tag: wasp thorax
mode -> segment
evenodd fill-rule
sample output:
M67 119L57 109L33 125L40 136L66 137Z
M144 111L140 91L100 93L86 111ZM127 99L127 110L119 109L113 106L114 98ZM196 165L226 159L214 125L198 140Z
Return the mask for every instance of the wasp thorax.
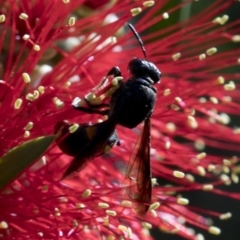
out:
M161 73L155 64L146 60L144 60L137 58L133 58L129 63L128 68L132 76L136 78L138 77L143 78L149 78L155 83L159 82L161 77Z

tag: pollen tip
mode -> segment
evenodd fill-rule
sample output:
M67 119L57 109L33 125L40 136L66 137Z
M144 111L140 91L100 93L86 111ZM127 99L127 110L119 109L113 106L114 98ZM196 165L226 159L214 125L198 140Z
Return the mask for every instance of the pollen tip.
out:
M127 232L127 227L123 225L118 225L118 229L122 231L123 232Z
M87 197L91 196L92 192L90 189L86 189L83 193L82 196L83 198L87 198Z
M211 172L215 171L216 167L215 165L211 164L209 164L207 168L208 171Z
M226 166L231 166L232 165L231 161L227 159L223 159L223 164Z
M132 207L132 202L128 200L123 200L121 203L122 206L127 207Z
M25 13L21 13L19 16L19 18L23 20L27 20L28 19L28 15Z
M73 125L69 127L69 131L70 133L74 133L79 127L79 124L73 124Z
M177 178L184 178L185 177L185 173L184 173L180 171L173 171L173 176Z
M98 207L103 208L109 208L109 204L101 202L99 204L98 202Z
M200 176L205 176L206 175L206 171L203 166L197 166L197 171Z
M139 6L138 8L133 8L130 10L133 17L134 16L135 16L142 12L142 10Z
M222 232L221 231L218 227L212 226L211 225L208 229L208 232L214 235L218 235Z
M226 212L228 213L221 214L219 217L220 220L226 220L232 217L232 213L230 212Z
M225 80L224 77L220 76L217 78L217 83L221 85L224 84Z
M151 210L150 211L151 215L155 218L157 218L158 217L157 212L153 209Z
M69 26L74 26L76 21L76 18L74 17L70 17L68 22Z
M175 62L176 61L181 57L181 53L179 52L174 54L173 53L172 58Z
M0 224L0 229L7 229L8 227L8 223L5 221L1 221Z
M231 177L232 181L236 184L239 183L239 178L237 174L233 173L232 172Z
M168 88L164 90L163 93L164 96L167 96L171 94L171 89Z
M24 130L28 131L32 129L33 125L34 125L33 122L28 122L26 126L25 125Z
M38 44L34 44L33 46L33 50L38 52L39 50L40 52L40 46Z
M199 55L199 59L200 61L205 59L206 58L206 54L203 53Z
M179 97L175 97L175 101L178 103L181 103L182 101L183 100Z
M229 20L229 16L228 15L224 15L221 17L221 21L220 24L223 25Z
M195 182L195 180L194 176L190 174L186 174L186 179L190 182Z
M106 210L106 214L112 216L117 216L117 215L116 211L110 210Z
M150 229L152 228L152 224L151 224L147 222L142 222L142 226L145 228Z
M232 41L235 42L240 42L240 35L236 35L232 36Z
M212 191L214 187L213 186L212 184L207 184L203 185L202 189L205 191Z
M44 86L40 86L39 85L38 90L40 94L43 94L45 89Z
M6 18L4 14L1 14L0 17L0 23L1 23L5 22Z
M196 233L196 237L195 240L205 240L204 236L202 234L198 233L197 235Z
M34 90L33 95L34 99L36 100L39 96L40 94L38 90Z
M194 117L190 115L187 117L188 124L191 128L196 129L198 127L198 123Z
M221 24L221 17L216 17L212 22L212 23Z
M171 145L171 143L172 142L169 141L165 142L165 146L164 144L165 149L170 149Z
M230 81L230 82L224 85L224 89L227 91L230 91L235 90L236 87L234 82L232 81Z
M16 100L14 104L14 109L16 109L16 110L20 108L22 104L23 100L20 98L16 99Z
M80 209L85 208L85 205L81 203L76 203L76 208Z
M30 101L34 101L35 99L33 95L34 94L29 93L26 95L26 99Z
M155 3L155 1L144 1L143 4L144 7L152 7Z
M24 34L22 38L22 39L26 41L27 40L30 38L30 35L26 34Z
M54 97L53 100L53 102L57 108L62 108L64 106L64 102L59 99L60 98Z
M228 175L224 174L221 174L220 178L224 183L226 185L230 185L231 184L231 180Z
M169 122L167 123L166 124L166 129L170 132L175 132L176 130L176 125L174 123L170 122Z
M217 48L215 47L213 47L208 49L207 48L206 52L208 56L210 56L216 53L217 52Z
M178 198L177 201L178 204L183 205L188 205L189 204L189 200L185 198Z
M111 39L111 43L113 44L117 43L117 38L114 36L112 36Z
M28 138L30 136L30 132L29 131L25 131L24 134L24 138Z
M165 12L162 14L163 18L164 19L168 19L169 18L169 14L166 12Z
M30 77L28 73L23 73L22 76L24 82L26 83L30 83L31 81Z
M200 160L206 157L208 155L204 152L201 153L196 156L196 157L199 161Z
M154 202L156 203L152 203L149 208L149 210L156 210L160 205L160 203L158 202Z

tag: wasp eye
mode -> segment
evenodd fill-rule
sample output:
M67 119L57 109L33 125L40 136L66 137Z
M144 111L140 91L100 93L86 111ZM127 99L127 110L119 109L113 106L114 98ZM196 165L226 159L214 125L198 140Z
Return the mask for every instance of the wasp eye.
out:
M138 78L136 77L145 78L143 77L147 78L149 77L155 83L159 82L161 77L161 73L154 63L152 63L138 58L133 58L129 63L128 68L133 77Z

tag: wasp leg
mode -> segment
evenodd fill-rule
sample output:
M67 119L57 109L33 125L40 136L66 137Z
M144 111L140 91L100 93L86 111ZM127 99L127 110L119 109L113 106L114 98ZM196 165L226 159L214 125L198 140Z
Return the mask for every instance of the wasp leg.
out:
M81 99L77 97L77 98L74 99L72 103L72 107L77 110L92 114L108 115L109 109L100 110L87 107L83 106L81 106ZM107 104L106 106L108 106Z
M112 68L111 67L110 71L109 71L104 79L106 80L109 76L113 76L114 78L117 77L121 76L121 72L119 68L119 67L116 66ZM95 105L97 104L93 104L85 97L84 99L87 104L89 108L100 108L107 107L110 105L103 103L99 104ZM100 86L104 84L104 81L99 85Z
M108 77L111 76L116 77L121 76L121 71L119 67L116 66L111 69L110 70L107 74L106 76Z
M89 100L88 100L85 96L84 101L88 106L88 107L83 106L81 103L82 100L78 97L74 99L72 103L72 107L77 110L82 111L88 113L94 113L103 115L107 115L109 111L109 109L101 110L97 110L97 108L104 108L109 107L109 105L104 103L96 104L91 104ZM121 76L121 69L120 71L119 67L116 66L112 68L111 68L107 74L105 78L106 79L110 76L116 77ZM99 85L101 86L103 83L103 82Z
M84 98L84 100L87 104L89 108L96 108L94 109L98 108L109 107L109 104L103 103L95 105L90 103L90 101L86 98Z
M117 77L121 76L121 72L119 68L120 67L114 66L116 67L111 68L107 74L102 80L94 89L95 90L99 89L101 87L107 82L109 76L113 76L114 78Z

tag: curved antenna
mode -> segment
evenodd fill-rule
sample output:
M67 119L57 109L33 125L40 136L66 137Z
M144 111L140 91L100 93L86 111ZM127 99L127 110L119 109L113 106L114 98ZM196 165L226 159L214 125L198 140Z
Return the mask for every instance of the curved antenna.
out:
M142 41L139 35L133 26L129 23L128 22L128 26L134 35L137 39L140 45L145 59L147 58L146 55L146 50Z

